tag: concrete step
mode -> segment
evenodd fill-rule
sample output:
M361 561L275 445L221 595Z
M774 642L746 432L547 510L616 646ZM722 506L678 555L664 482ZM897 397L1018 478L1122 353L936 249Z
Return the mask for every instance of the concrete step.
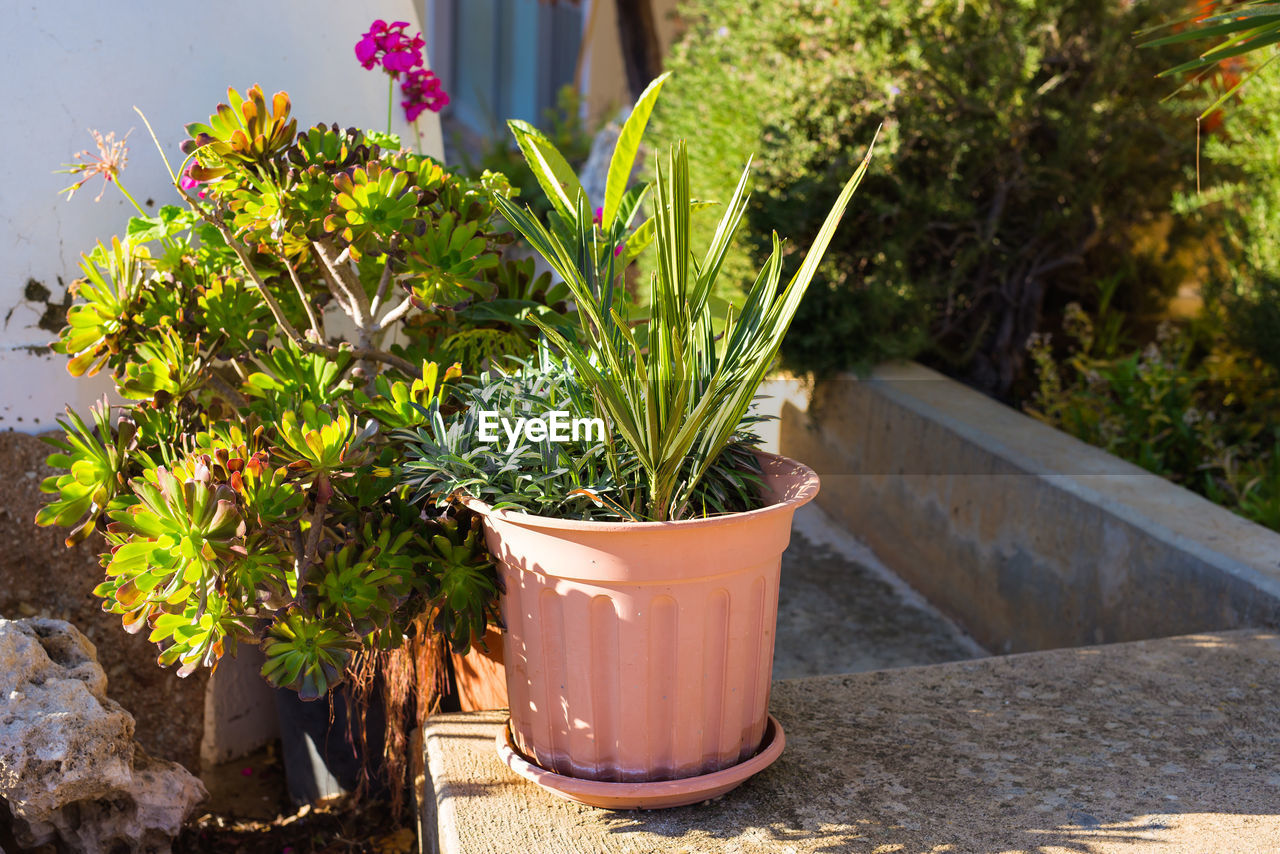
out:
M443 854L641 854L729 854L828 852L1229 852L1244 854L1280 851L1280 634L1246 630L880 671L774 682L771 710L786 730L787 748L776 764L716 802L656 812L613 812L570 804L524 781L499 762L493 745L506 714L489 712L436 715L424 727L428 778L422 802L425 840Z
M987 656L986 651L890 571L869 550L832 521L815 503L797 511L790 545L783 555L773 674L775 680L938 663Z

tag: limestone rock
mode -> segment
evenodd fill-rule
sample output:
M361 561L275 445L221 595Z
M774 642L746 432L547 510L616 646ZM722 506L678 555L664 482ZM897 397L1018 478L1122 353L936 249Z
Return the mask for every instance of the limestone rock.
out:
M18 842L26 847L51 843L87 853L126 850L164 853L194 807L206 796L203 784L178 764L152 758L134 743L134 718L106 694L107 681L92 644L69 623L52 619L0 620L0 795L8 802Z

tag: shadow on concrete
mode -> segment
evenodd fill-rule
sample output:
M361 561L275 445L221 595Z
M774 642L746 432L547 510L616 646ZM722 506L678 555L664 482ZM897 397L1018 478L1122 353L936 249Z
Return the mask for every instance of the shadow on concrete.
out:
M1102 854L1122 851L1275 852L1280 845L1280 635L1249 631L1031 654L893 671L777 682L771 707L787 731L788 747L776 765L717 802L660 812L596 813L589 817L608 841L602 851L658 850L712 852L1016 852ZM671 843L664 848L650 844L659 837Z

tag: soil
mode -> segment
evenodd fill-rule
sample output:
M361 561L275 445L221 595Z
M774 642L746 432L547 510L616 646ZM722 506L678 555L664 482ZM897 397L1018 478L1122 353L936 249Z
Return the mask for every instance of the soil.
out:
M206 769L203 777L211 797L174 845L175 854L376 854L409 854L418 850L411 798L407 800L401 818L394 819L387 801L344 797L298 808L289 803L278 745L274 744L244 758Z
M43 463L53 449L36 437L14 432L0 433L0 542L7 544L0 556L0 615L11 620L35 615L70 621L94 643L108 679L108 693L136 718L135 738L152 755L177 761L197 774L200 770L200 744L203 733L204 700L207 672L201 671L181 680L172 669L161 669L156 662L156 650L144 634L130 635L123 631L119 617L105 613L91 591L103 578L97 555L104 545L97 536L69 550L63 545L66 529L37 527L33 522L36 511L48 498L38 491L41 480L55 472Z

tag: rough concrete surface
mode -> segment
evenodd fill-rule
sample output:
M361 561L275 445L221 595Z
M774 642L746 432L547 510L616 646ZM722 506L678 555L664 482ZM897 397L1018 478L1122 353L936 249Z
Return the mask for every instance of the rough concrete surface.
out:
M1176 852L1271 854L1280 848L1280 635L1239 631L775 683L771 709L786 730L787 746L779 762L717 802L657 812L613 812L584 807L554 797L513 774L497 758L492 744L505 716L500 711L436 715L427 723L426 740L443 852L558 854L720 854L835 852L989 854L1008 851L1042 854L1172 854Z
M134 743L134 720L119 704L106 697L107 678L97 661L93 645L68 622L46 619L0 620L0 795L7 809L0 810L0 822L24 848L49 845L76 852L167 851L188 815L207 794L199 780L177 763L153 759Z
M0 434L0 540L6 544L0 556L0 617L16 618L39 616L68 620L97 646L99 660L109 679L108 694L136 718L139 743L152 755L175 760L194 771L199 771L207 672L202 670L180 680L172 669L161 669L156 663L157 650L143 632L133 636L123 631L119 617L104 613L92 590L103 578L97 554L105 545L96 536L70 550L63 545L66 529L36 527L32 521L38 508L48 499L37 489L44 478L55 472L43 463L53 449L34 436L5 431Z
M846 673L975 658L987 653L878 562L877 557L832 522L822 509L812 504L797 510L791 543L783 556L773 671L774 680L840 673Z
M823 479L817 503L902 578L994 652L1017 652L1250 627L1280 627L1280 536L1167 481L1049 427L917 364L882 366L864 381L847 375L818 383L806 410L802 395L788 395L782 406L781 451L812 466Z

